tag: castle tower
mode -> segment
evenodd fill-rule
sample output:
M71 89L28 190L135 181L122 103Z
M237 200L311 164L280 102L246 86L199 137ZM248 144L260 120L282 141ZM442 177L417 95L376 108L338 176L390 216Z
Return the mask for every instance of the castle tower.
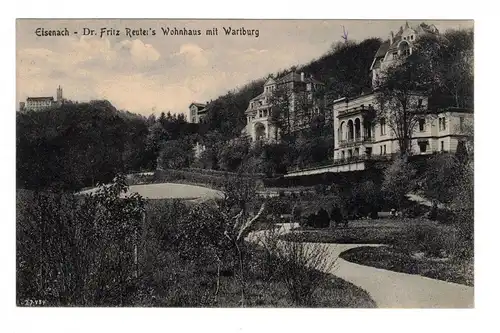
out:
M63 96L63 91L60 85L59 85L57 89L57 91L56 98L57 102L62 102Z

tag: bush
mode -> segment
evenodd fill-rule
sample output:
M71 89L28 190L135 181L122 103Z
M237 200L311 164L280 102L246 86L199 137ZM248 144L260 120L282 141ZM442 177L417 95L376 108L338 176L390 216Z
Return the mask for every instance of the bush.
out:
M314 294L324 277L322 272L328 272L332 269L334 262L330 260L329 253L326 246L318 244L313 245L299 242L282 242L278 248L278 264L276 269L279 273L280 279L285 283L289 296L293 303L299 306L310 306L313 302Z
M429 208L423 205L419 204L414 204L409 207L405 208L403 211L403 216L410 218L414 218L421 217L423 216L429 212Z
M382 191L384 191L386 198L396 203L398 208L401 208L406 198L406 194L410 192L415 186L415 180L416 170L413 165L403 158L396 158L384 172L384 179L382 185Z
M454 212L449 209L445 208L439 208L435 206L434 206L430 209L428 217L431 220L437 221L444 224L451 224L455 222L456 218L456 216Z
M38 299L45 300L49 306L97 306L101 305L116 306L128 305L136 292L136 282L138 275L136 252L140 243L138 236L142 234L142 222L144 203L142 198L136 193L124 198L119 196L126 191L125 178L117 177L111 186L101 186L96 193L78 197L71 194L62 194L27 192L18 192L16 225L17 231L17 304L22 305L24 299Z
M456 251L457 232L455 228L436 225L412 225L407 227L405 234L405 236L396 240L396 246L408 253L417 252L423 252L425 255L433 257L440 257L449 255L453 255Z
M436 217L436 220L441 223L447 224L451 224L455 222L455 213L452 211L448 209L438 209Z

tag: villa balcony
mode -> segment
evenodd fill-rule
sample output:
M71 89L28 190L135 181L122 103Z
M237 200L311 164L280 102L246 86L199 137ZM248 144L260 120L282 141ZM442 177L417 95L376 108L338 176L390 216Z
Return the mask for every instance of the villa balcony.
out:
M347 108L349 109L339 110L338 113L337 118L340 118L349 116L357 114L367 113L370 109L364 106L357 106L359 107Z
M369 143L373 142L374 139L370 137L364 137L358 136L358 137L345 140L340 140L339 143L339 147L342 148L352 147L361 145L364 143Z
M372 143L376 140L372 137L363 137L363 142L366 143Z

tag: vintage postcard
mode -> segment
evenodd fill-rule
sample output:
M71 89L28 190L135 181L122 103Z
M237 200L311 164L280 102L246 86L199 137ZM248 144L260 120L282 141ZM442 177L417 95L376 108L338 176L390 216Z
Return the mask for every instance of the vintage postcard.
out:
M470 20L258 20L18 19L16 23L16 285L17 307L127 307L408 308L474 308L474 22Z

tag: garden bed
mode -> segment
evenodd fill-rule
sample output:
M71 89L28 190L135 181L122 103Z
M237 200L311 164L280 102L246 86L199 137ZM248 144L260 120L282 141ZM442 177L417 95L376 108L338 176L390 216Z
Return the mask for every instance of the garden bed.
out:
M381 219L369 220L361 220L349 221L348 228L328 228L322 229L302 228L293 233L287 234L282 236L282 240L319 243L359 244L394 244L408 233L408 228L412 226L421 225L437 225L434 222L423 219Z
M418 257L393 247L359 247L344 252L339 256L343 259L354 263L403 273L414 274L440 280L473 286L474 284L474 277L473 260L459 260L447 258Z

